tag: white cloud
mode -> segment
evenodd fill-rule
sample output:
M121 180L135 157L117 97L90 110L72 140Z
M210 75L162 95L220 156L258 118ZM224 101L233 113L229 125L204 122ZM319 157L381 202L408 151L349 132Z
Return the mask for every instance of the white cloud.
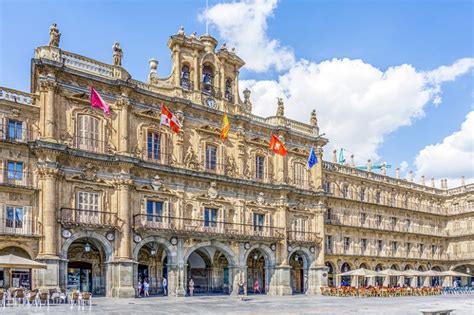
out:
M278 71L287 69L293 65L295 60L292 50L287 47L281 46L277 40L268 38L266 34L268 17L272 16L278 0L246 0L239 2L225 3L217 4L208 9L208 17L210 24L216 26L220 36L226 42L228 47L235 47L237 52L246 62L246 68L258 72L265 71L274 66ZM199 16L201 22L205 17L205 12Z
M448 178L452 186L458 185L461 176L466 176L466 182L471 182L474 178L474 111L471 111L467 116L460 129L447 137L440 143L427 146L418 153L415 160L416 172L418 176L425 175L437 178Z
M209 19L217 28L221 37L231 45L235 45L239 53L247 63L246 68L258 71L266 70L273 66L279 69L287 69L277 80L248 80L240 81L240 89L249 88L252 92L251 99L254 105L254 113L263 116L275 115L276 109L276 97L283 97L285 102L285 116L308 123L311 110L316 109L321 132L325 132L330 141L328 150L344 147L348 155L354 151L356 163L364 164L369 157L374 163L379 162L377 151L386 136L403 126L407 126L425 115L425 107L432 103L436 105L441 102L441 83L454 80L459 76L471 71L474 66L474 58L459 59L451 65L445 65L427 72L419 71L409 64L397 65L383 71L362 60L344 59L333 59L318 63L306 60L295 61L294 55L289 48L281 47L277 41L266 36L267 21L276 7L276 0L243 0L245 1L214 5L209 11ZM326 154L326 160L331 158Z
M405 172L408 168L409 164L408 162L404 160L404 162L403 160L400 164L400 172Z

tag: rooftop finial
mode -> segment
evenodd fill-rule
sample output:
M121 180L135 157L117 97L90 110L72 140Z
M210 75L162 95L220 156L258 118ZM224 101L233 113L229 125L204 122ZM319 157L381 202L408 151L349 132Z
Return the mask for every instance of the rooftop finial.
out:
M184 26L181 26L178 32L178 35L180 35L184 36L185 35L185 31Z
M278 103L276 116L283 117L284 115L284 105L283 98L277 97L277 101Z
M193 38L193 39L197 37L197 33L195 30L193 33L192 31L191 38Z
M464 186L465 184L465 176L461 176L461 186Z
M49 31L50 38L49 41L49 46L59 47L59 45L61 33L60 33L56 23L54 23L50 26Z

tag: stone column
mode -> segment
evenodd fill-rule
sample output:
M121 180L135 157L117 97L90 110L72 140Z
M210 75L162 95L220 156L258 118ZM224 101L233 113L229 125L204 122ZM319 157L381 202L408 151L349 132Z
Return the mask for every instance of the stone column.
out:
M117 193L117 198L118 214L121 224L120 236L117 240L116 247L117 256L114 261L109 264L109 268L113 269L112 276L112 296L128 298L135 296L134 281L134 263L132 259L131 249L132 239L131 226L132 222L132 212L130 208L130 187L133 183L127 169L124 167L120 173L114 177L114 183Z
M57 88L57 84L56 79L53 75L49 74L46 76L40 76L39 80L40 100L40 106L42 107L40 113L40 125L43 132L42 140L56 142L56 133L55 102L55 93Z
M199 54L197 50L194 50L193 54L194 64L194 78L193 76L194 84L194 90L200 90L200 76L201 70L199 64Z
M129 117L130 101L127 96L128 95L123 94L121 98L117 100L116 106L119 111L119 124L118 128L119 132L118 147L118 152L122 154L129 154Z
M320 294L322 286L328 286L328 274L329 268L325 266L324 222L324 213L326 206L321 202L320 202L316 211L316 214L314 218L314 225L316 229L316 234L317 238L314 245L315 251L315 258L308 271L308 289L305 294Z
M322 175L322 169L323 149L320 147L318 147L315 149L318 162L310 171L311 177L313 184L314 187L316 191L321 191L323 186Z
M48 157L45 159L49 160L38 168L38 173L40 181L40 186L42 190L40 196L40 222L42 229L42 235L40 251L36 259L43 263L47 264L47 269L42 269L36 273L36 285L41 288L55 288L60 286L61 271L60 260L58 256L59 241L58 237L59 233L57 226L57 186L58 178L64 174L58 167L55 161L55 157Z

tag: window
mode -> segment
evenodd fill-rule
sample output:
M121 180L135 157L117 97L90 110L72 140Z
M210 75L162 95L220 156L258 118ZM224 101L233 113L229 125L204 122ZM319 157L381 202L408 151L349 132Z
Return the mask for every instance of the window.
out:
M377 240L377 249L380 253L383 249L383 241L381 240Z
M93 192L78 192L77 199L77 208L81 210L98 211L99 211L99 193Z
M257 155L256 154L255 171L255 178L258 180L263 180L264 178L264 165L265 159L263 156Z
M350 238L348 237L344 237L344 249L345 251L349 250L350 244Z
M432 255L435 255L437 251L437 246L436 245L432 245L431 248Z
M331 235L326 235L325 238L325 242L326 250L329 252L333 251L332 250L333 244L333 240Z
M411 243L406 243L406 249L407 253L410 253L411 251Z
M392 244L392 250L393 252L397 252L398 248L398 243L397 241L393 241Z
M232 88L232 81L229 79L227 79L225 83L225 99L231 102L233 101Z
M362 239L361 240L361 247L363 251L364 249L364 252L367 248L367 240L368 239L364 238Z
M23 178L23 163L21 162L12 161L8 161L7 166L7 170L8 170L7 174L7 178L10 180L22 180Z
M22 139L23 127L23 123L20 121L13 120L9 120L8 131L8 140L12 141L15 140L20 140Z
M380 203L381 199L381 192L379 191L378 190L375 194L375 201L378 205Z
M326 193L331 193L330 184L330 182L326 181L324 181L323 184L323 188Z
M216 227L217 225L217 219L218 209L212 208L205 208L204 213L204 226L209 227Z
M363 188L361 188L359 193L360 201L364 201L365 199L365 189Z
M421 255L424 251L424 244L420 243L419 246L419 250Z
M391 217L390 220L391 218L391 223L392 227L396 226L397 222L397 218L395 217Z
M253 216L253 223L254 231L259 231L259 232L263 231L264 221L264 214L254 213Z
M361 213L360 219L361 221L362 226L364 223L365 225L367 214L365 213Z
M382 216L380 215L376 215L376 222L377 226L380 226L382 223Z
M390 200L390 206L395 207L396 205L396 199L394 194L392 194Z
M349 196L349 189L348 185L343 185L342 192L343 198L348 198Z
M11 228L22 228L23 226L23 209L24 208L20 207L7 206L6 209L6 227Z
M406 227L409 228L410 228L411 224L411 220L410 219L406 219Z
M305 168L304 164L300 163L295 163L294 166L294 181L295 185L302 187L304 186L305 180L304 181Z
M147 200L147 206L146 210L147 214L147 221L151 221L162 222L163 208L163 203L164 202L160 201Z
M76 135L78 147L80 149L96 152L100 151L100 123L99 119L89 115L78 115L78 122L77 135Z
M161 136L162 135L157 132L153 132L149 131L147 135L147 149L148 159L153 160L160 160L161 158Z
M217 147L212 145L207 145L206 148L206 162L205 160L207 170L215 171L217 167Z
M328 222L331 222L332 216L332 210L329 208L328 207L326 214L326 218Z

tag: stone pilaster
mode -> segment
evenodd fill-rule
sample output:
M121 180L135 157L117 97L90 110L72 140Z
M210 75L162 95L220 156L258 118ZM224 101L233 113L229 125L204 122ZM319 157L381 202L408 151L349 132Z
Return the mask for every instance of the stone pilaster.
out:
M40 127L43 132L41 139L47 141L53 142L57 142L57 137L56 133L57 126L55 112L55 97L57 88L57 84L56 79L51 73L46 76L40 76L39 79L40 102L39 103L41 108L40 115Z
M129 154L129 121L130 101L126 95L121 95L123 96L117 100L116 106L119 111L119 124L118 128L119 132L118 131L119 136L118 143L118 152L121 154Z

